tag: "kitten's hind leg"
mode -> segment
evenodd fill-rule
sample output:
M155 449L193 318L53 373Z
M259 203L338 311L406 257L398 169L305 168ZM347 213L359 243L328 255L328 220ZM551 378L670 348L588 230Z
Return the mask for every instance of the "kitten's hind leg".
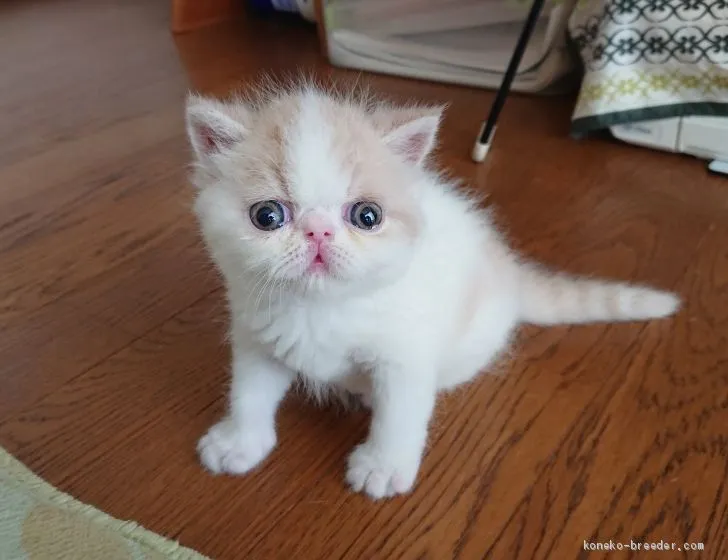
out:
M276 444L275 415L280 402L294 379L294 373L260 353L233 349L234 356L233 367L233 375L228 416L211 428L199 441L198 450L201 461L206 468L214 473L242 474L256 467L270 452Z
M480 372L484 371L491 365L507 350L512 335L517 325L515 306L514 302L504 298L491 298L482 302L477 309L475 317L467 331L454 346L450 358L439 371L437 389L446 391L453 389L459 385L469 382Z

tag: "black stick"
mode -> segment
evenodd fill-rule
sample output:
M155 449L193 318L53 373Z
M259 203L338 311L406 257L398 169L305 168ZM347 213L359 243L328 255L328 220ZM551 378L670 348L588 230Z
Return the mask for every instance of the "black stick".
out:
M511 86L541 12L546 0L534 0L523 28L496 96L493 102L490 112L477 142L482 145L486 145L489 143L498 119L507 97L510 92Z

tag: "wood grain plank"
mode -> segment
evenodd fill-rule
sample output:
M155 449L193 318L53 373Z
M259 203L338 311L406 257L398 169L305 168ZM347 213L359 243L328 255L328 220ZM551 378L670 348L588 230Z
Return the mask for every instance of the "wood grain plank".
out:
M4 132L0 152L0 164L8 164L98 131L113 123L118 123L164 108L175 96L185 92L188 82L180 66L173 40L168 31L169 4L159 0L127 0L121 4L112 0L79 0L56 2L40 0L0 2L0 66L3 70L3 78L0 82L0 110Z
M11 411L29 406L38 399L60 387L71 379L104 360L129 342L129 335L124 331L83 313L68 304L55 303L36 310L24 312L17 318L0 323L0 405L1 417L7 417Z
M312 26L289 20L245 20L171 38L168 27L168 2L64 0L52 3L31 1L0 5L0 65L8 78L0 85L0 108L4 118L0 158L0 443L54 484L116 516L130 518L215 558L531 559L606 558L608 554L583 551L584 540L705 542L702 558L723 559L728 552L726 425L728 421L728 191L725 180L706 175L702 162L595 138L577 142L567 132L574 98L513 96L508 102L487 164L474 166L467 154L493 92L335 70L325 64ZM302 67L322 80L362 80L390 98L450 103L441 137L440 162L485 199L519 251L553 266L575 272L649 283L680 292L686 304L675 319L651 323L522 330L511 352L492 373L440 400L419 483L411 496L376 505L347 491L343 481L346 454L366 433L368 414L313 407L293 393L279 414L279 446L261 469L246 477L211 477L200 468L194 450L197 439L223 412L227 377L226 317L220 284L201 245L189 207L193 194L186 179L188 155L183 125L183 102L187 87L222 95L268 72L278 77ZM699 555L682 551L659 556L688 559ZM647 554L621 552L628 559Z
M233 0L209 0L205 2L201 2L194 0L172 0L171 4L172 12L172 17L171 28L174 33L182 33L187 32L226 21L234 17L239 8L238 3Z
M4 201L0 216L6 222L0 233L0 253L6 275L0 278L0 315L9 318L61 298L86 311L137 335L141 334L173 313L216 287L216 278L208 259L201 249L196 225L190 218L193 192L186 179L186 147L183 136L181 118L182 104L178 102L173 110L129 121L78 141L65 144L0 171L0 181L19 187L1 191L0 196ZM154 281L174 270L179 282L167 287ZM75 166L64 166L62 162L79 154L86 156ZM44 179L49 168L60 170L49 179ZM138 305L132 305L136 292ZM39 196L45 203L38 205Z

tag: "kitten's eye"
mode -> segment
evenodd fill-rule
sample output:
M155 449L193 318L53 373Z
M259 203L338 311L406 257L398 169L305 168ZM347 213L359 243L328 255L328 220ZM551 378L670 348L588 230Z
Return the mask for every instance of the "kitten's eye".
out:
M290 217L287 207L275 200L269 200L256 203L250 209L250 218L254 226L261 230L268 231L272 231L279 228L289 221Z
M362 201L356 203L351 206L348 217L349 221L357 228L365 230L372 230L381 224L383 215L381 207L373 202Z

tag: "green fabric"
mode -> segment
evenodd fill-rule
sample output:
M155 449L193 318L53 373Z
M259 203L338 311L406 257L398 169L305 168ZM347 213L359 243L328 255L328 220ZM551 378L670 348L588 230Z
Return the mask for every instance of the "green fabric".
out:
M618 124L661 118L701 115L728 116L728 2L724 0L593 0L579 3L570 16L570 34L584 64L584 76L572 120L572 132L583 133Z
M202 556L176 543L144 529L132 522L118 520L59 491L36 476L0 447L0 559L5 560L207 560Z

